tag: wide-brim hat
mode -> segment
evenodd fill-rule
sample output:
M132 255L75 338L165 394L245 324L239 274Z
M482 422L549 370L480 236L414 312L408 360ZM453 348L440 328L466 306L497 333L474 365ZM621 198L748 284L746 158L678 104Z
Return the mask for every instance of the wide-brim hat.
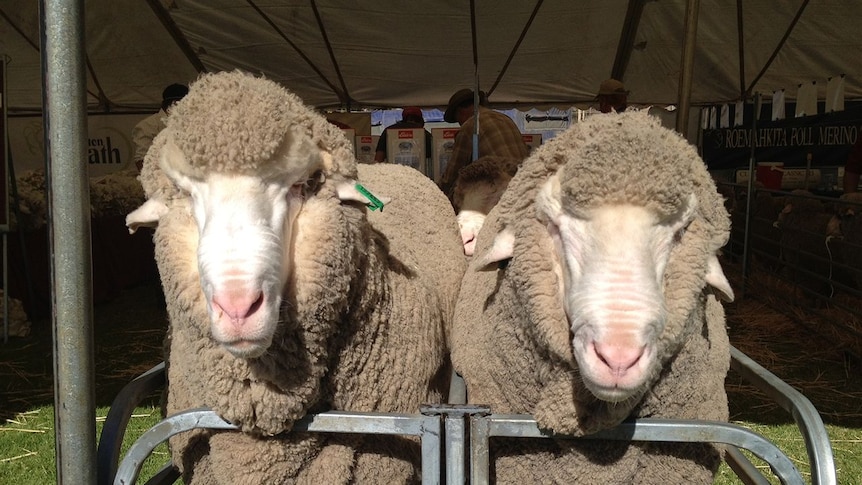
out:
M468 102L474 100L474 92L470 89L465 88L458 91L451 96L444 114L444 121L451 123L457 122L456 113L458 108Z
M629 91L626 90L624 84L620 81L612 78L604 81L600 84L599 91L597 95L598 96L606 95L629 94Z

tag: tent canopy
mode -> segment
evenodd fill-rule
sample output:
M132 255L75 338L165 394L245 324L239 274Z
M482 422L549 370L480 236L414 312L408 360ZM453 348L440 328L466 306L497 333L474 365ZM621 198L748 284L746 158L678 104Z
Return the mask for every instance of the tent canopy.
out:
M634 104L678 104L686 0L610 0L583 2L556 0L453 0L433 2L404 2L337 0L85 0L88 109L92 112L125 112L157 108L163 87L174 82L192 82L199 72L241 69L262 74L285 85L310 104L322 108L358 109L367 107L444 106L453 91L479 83L494 106L590 105L600 82L611 76L624 81ZM844 75L847 99L862 99L862 38L858 34L862 11L857 0L701 0L693 69L691 104L728 102L784 88L791 101L799 84L816 81L821 100L825 95L827 78ZM8 57L8 106L11 114L41 110L41 76L38 1L0 0L1 53Z

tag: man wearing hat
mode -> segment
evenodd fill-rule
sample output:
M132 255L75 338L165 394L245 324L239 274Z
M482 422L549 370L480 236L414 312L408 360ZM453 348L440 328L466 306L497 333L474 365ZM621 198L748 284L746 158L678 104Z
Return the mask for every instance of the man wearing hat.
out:
M599 104L599 109L602 113L619 112L625 111L627 107L627 98L628 92L621 81L612 78L604 81L600 84L599 92L596 98Z
M160 111L142 120L133 128L132 135L133 142L135 146L134 161L139 171L142 166L144 158L154 138L161 130L165 128L164 119L167 115L167 110L175 103L184 97L188 92L188 87L183 84L171 84L164 89L162 93L162 101Z
M444 121L451 123L457 122L462 126L455 138L452 153L440 182L441 189L450 197L460 169L473 162L473 136L476 131L476 116L479 120L478 143L478 153L475 157L494 156L522 161L528 154L528 149L518 128L508 116L486 107L485 94L480 90L478 111L474 105L474 92L469 89L461 89L451 96L444 114Z
M390 129L407 129L424 128L424 117L420 108L416 107L405 107L402 111L402 119L383 130L379 138L375 153L375 162L384 162L387 158L387 131ZM432 141L430 132L425 129L425 158L431 158Z

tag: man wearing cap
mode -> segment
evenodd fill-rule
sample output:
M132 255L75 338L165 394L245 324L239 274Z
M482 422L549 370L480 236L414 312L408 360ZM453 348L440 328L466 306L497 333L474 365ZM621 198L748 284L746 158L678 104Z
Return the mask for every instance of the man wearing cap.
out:
M478 153L475 157L496 156L510 159L523 160L528 154L528 148L524 142L522 135L513 121L507 116L484 106L486 102L484 93L480 90L478 111L474 109L474 92L469 89L461 89L451 96L444 114L444 121L451 123L457 122L462 126L455 138L452 153L440 182L441 189L450 197L460 169L473 162L473 136L476 131L476 114L479 120L478 143Z
M387 158L387 131L390 129L407 129L424 128L424 117L420 108L416 107L405 107L402 111L402 119L383 130L379 138L375 153L375 162L384 162ZM431 134L425 129L425 158L431 158L432 143Z
M596 99L599 104L599 109L602 113L619 112L625 111L627 107L627 98L628 92L621 81L612 78L606 80L601 83Z
M164 119L167 115L167 110L175 103L184 97L188 92L188 86L181 84L172 84L163 89L161 107L160 111L142 120L133 128L132 135L133 142L135 146L134 161L138 170L140 171L145 156L154 138L161 130L165 128Z

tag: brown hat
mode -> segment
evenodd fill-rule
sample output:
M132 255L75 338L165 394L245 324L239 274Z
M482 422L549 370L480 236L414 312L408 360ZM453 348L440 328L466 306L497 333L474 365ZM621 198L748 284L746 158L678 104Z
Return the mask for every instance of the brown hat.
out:
M620 81L612 78L604 81L600 84L599 91L597 95L608 95L625 94L629 94L629 91L626 90L623 83Z
M456 114L459 107L470 104L473 104L474 96L474 92L469 89L465 88L458 91L451 96L444 114L444 122L453 123L457 121ZM484 105L486 101L484 92L480 90L479 93L479 104Z

